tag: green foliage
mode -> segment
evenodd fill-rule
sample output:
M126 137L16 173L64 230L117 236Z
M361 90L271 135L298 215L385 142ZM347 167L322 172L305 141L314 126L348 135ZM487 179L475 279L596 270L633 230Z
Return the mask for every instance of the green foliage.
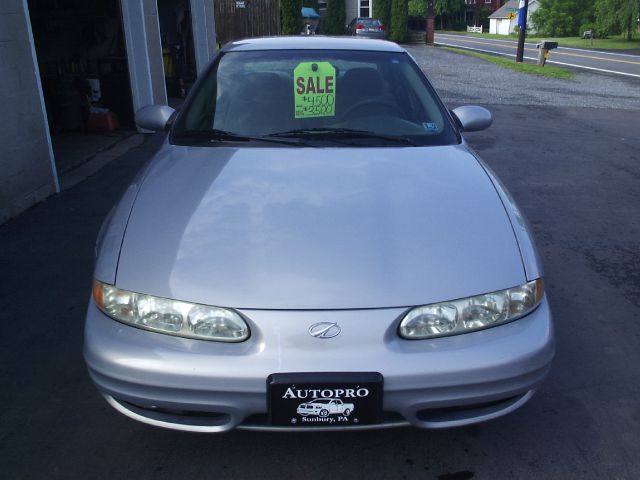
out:
M605 37L611 35L623 34L631 41L637 25L637 19L640 15L640 0L540 0L540 8L532 14L532 18L539 32L544 35L563 36L581 35L589 27L595 29L596 37Z
M301 6L304 7L312 8L317 12L319 13L319 7L318 0L303 0Z
M583 32L590 30L593 32L595 31L595 22L589 22L581 25L578 31L579 35L581 36Z
M434 0L434 11L436 15L441 16L451 16L460 11L464 8L465 2L464 0Z
M540 6L536 11L532 13L531 17L537 31L543 35L560 36L571 36L578 35L581 25L588 23L592 20L594 11L593 0L540 0Z
M426 17L426 0L408 0L408 16L413 17L419 17L423 18ZM439 2L437 0L433 3ZM375 2L374 7L375 9ZM435 4L434 9L435 11Z
M391 31L389 37L389 39L395 42L403 42L406 40L407 32L408 10L408 0L392 0L391 9Z
M479 6L481 7L476 7L474 15L474 21L476 25L484 24L488 19L492 12L491 8L485 5Z
M373 17L380 19L385 27L385 28L389 29L391 25L391 0L375 0L373 4ZM421 1L421 0L409 0L412 1L417 2ZM425 0L422 0L424 2L425 4Z
M439 17L441 26L444 24L444 17L449 18L450 21L454 15L462 10L465 4L464 0L434 0L434 13L436 17ZM411 17L418 17L422 18L426 17L426 0L408 0L408 15Z
M324 22L324 33L331 35L343 35L345 32L345 0L327 0L327 7Z
M513 70L520 73L529 74L559 79L570 80L575 77L574 73L569 70L553 66L540 67L534 64L522 63L517 63L512 60L482 53L449 47L445 47L445 49L461 54L478 58L485 60L507 69Z
M283 34L292 35L297 35L302 31L303 27L301 14L302 0L281 0L280 4L281 22L281 30Z
M633 38L633 32L636 27L636 20L640 15L640 2L637 0L595 0L596 26L596 36L603 37L615 34L625 34L628 41Z

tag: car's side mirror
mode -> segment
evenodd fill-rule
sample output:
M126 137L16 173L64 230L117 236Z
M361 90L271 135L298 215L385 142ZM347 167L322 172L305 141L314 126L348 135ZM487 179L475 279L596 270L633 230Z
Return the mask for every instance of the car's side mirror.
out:
M159 131L164 130L169 120L176 110L166 105L158 105L154 104L143 107L136 111L135 116L135 123L139 128L152 131Z
M463 131L467 132L484 130L490 127L492 123L492 116L490 111L483 107L471 105L467 105L465 106L457 107L451 111L458 120Z

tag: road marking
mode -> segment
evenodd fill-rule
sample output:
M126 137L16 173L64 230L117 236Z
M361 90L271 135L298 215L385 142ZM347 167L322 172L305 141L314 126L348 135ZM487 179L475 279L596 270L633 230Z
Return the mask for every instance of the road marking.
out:
M616 74L621 75L628 76L636 78L640 78L640 74L636 74L605 69L580 65L573 64L551 60L547 60L547 63L552 63L554 64L567 66L585 69L600 72Z
M636 64L640 65L640 56L636 55L611 52L601 52L592 50L573 47L569 47L559 46L555 53L566 55L570 55L587 58L607 61L627 63ZM469 38L475 38L489 42L494 42L510 44L510 46L517 46L517 42L511 40L495 39L487 39L480 37L471 37L442 34L438 34L436 35L455 39L461 41L466 41L472 43L477 43L482 44L486 42L466 40ZM596 53L603 56L599 57L560 52L561 48L563 50L571 50L589 53ZM639 59L635 61L628 61L606 58L611 55L612 56L618 56ZM536 43L527 42L524 46L531 46L531 48L536 48Z
M629 64L640 65L640 61L632 61L617 59L599 57L588 55L584 55L572 53L568 53L557 51L558 52L553 52L554 54L561 55L580 57L585 58L610 62L626 63Z
M640 78L640 74L634 74L630 73L585 66L555 61L553 60L547 60L547 63L555 64L590 70L599 72L617 74L636 78ZM504 56L515 58L515 55L510 53L499 52L483 49L468 47L440 42L435 42L439 45L487 53L491 53ZM524 56L523 58L530 60L537 61L537 57L532 57Z
M605 55L609 55L626 57L640 59L640 55L626 54L614 52L603 52L591 49L585 49L574 47L559 46L558 48L569 50L582 51L582 52L593 53L595 52L599 54Z

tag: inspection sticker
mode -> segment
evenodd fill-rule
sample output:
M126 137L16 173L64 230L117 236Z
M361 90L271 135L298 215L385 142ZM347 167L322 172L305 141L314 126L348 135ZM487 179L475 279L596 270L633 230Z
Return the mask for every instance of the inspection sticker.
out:
M294 88L295 118L309 118L329 116L335 116L336 74L335 68L328 62L301 62L294 70Z

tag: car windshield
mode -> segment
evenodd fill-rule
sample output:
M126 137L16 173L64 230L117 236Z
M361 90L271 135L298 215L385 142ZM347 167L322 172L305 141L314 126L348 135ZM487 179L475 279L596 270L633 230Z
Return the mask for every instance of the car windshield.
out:
M172 143L189 144L209 135L218 141L248 141L267 139L277 145L292 139L357 147L376 145L385 146L440 145L459 143L459 138L438 98L422 73L407 53L339 50L268 50L227 52L219 56L188 100L172 131Z
M359 18L356 23L362 24L366 27L368 28L373 27L377 27L381 24L380 20L371 18Z

